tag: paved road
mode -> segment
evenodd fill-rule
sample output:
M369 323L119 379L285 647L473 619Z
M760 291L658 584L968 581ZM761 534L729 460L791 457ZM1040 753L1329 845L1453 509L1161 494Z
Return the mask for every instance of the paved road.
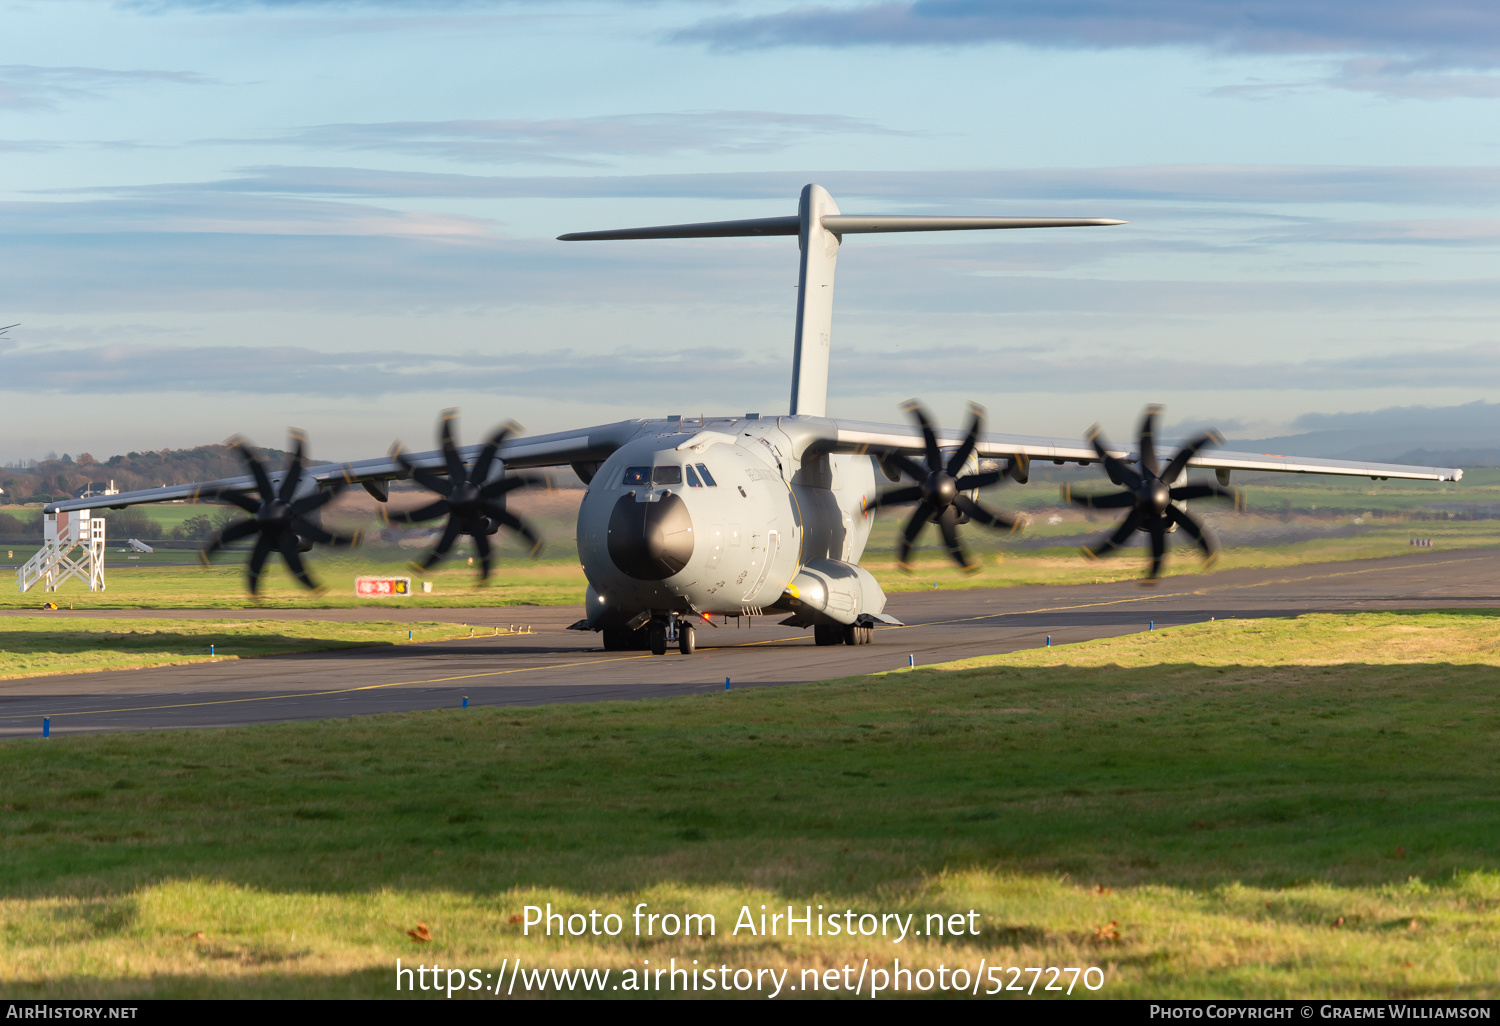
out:
M726 676L738 687L790 684L897 668L913 656L919 664L1040 646L1048 635L1060 644L1210 618L1287 616L1311 611L1480 607L1500 607L1500 550L1418 553L1397 558L1172 578L1151 590L1132 583L926 592L893 596L888 609L909 626L879 630L872 646L816 648L808 632L793 632L764 617L751 626L699 630L700 648L694 656L602 652L595 635L565 630L581 613L577 607L505 607L470 609L389 609L376 615L395 620L445 620L475 626L475 639L187 666L0 681L0 736L36 736L46 715L55 733L226 726L458 706L465 695L472 705L517 705L650 697L722 690ZM369 619L370 609L57 612L50 616L147 616L284 619ZM491 633L527 623L535 633Z

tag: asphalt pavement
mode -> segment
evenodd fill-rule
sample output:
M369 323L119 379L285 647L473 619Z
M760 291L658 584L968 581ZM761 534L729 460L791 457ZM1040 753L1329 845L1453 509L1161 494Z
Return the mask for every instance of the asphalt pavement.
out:
M789 685L923 664L1042 646L1049 635L1055 645L1216 618L1289 616L1318 611L1500 607L1500 550L1426 551L1394 558L1271 569L1244 569L1168 578L1152 589L1133 583L926 591L892 595L887 610L908 626L878 630L871 645L816 648L810 633L777 626L775 616L699 629L695 655L603 652L597 635L565 630L582 615L579 607L416 608L295 610L154 610L56 611L54 617L130 617L449 621L473 627L473 639L187 665L0 681L0 736L39 736L44 716L54 733L217 727L458 707L466 696L471 707L648 698L723 690L728 677L734 688Z

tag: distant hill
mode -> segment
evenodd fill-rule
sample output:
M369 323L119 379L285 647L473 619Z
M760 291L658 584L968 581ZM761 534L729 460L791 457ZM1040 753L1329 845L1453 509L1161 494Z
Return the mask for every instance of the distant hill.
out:
M97 460L88 453L51 459L0 469L0 488L4 488L3 502L16 503L55 501L73 497L85 486L106 484L112 479L121 491L211 480L242 475L246 472L243 462L225 445L205 445L189 449L132 452ZM289 455L278 449L263 449L263 454L273 468L283 467ZM328 461L310 460L310 466Z
M1293 422L1299 432L1268 438L1227 440L1226 447L1243 451L1283 453L1316 457L1456 467L1500 467L1500 404L1481 401L1453 407L1394 407L1372 412L1304 415ZM99 460L86 453L0 469L1 503L23 503L71 498L87 485L113 481L120 491L243 475L243 463L224 445L204 445L189 449L131 452ZM282 467L289 456L282 450L265 449L263 453L274 468Z
M1500 404L1481 401L1453 407L1395 407L1371 412L1303 415L1293 425L1305 429L1299 433L1259 439L1229 439L1225 447L1242 451L1282 453L1314 457L1456 467L1500 467Z

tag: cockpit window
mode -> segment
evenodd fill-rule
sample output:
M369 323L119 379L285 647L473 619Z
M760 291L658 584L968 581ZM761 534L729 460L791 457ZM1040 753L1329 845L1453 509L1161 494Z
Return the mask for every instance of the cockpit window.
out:
M651 467L628 467L624 474L622 485L636 485L649 484L651 479Z
M690 487L701 487L702 485L698 475L692 465L687 465L685 469L686 473L687 482Z
M697 469L705 485L711 487L716 487L716 482L705 465L701 463L697 465Z
M681 466L675 465L654 467L653 482L658 485L674 485L682 483L683 477Z

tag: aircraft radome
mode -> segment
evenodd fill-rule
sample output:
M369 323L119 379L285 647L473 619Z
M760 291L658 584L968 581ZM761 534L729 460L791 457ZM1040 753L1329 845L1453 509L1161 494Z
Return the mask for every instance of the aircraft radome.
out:
M600 632L605 649L695 650L695 628L714 618L776 613L789 628L813 629L818 644L866 644L878 624L895 624L876 579L859 565L878 505L917 503L901 534L901 563L926 525L934 525L957 564L974 568L957 531L965 523L1010 531L1018 520L980 504L978 493L1007 479L1025 484L1031 460L1102 466L1121 493L1066 496L1079 504L1128 510L1115 532L1089 551L1103 555L1142 529L1152 540L1149 582L1161 571L1165 532L1179 525L1211 558L1214 543L1185 508L1189 499L1235 498L1226 486L1234 470L1453 481L1461 470L1220 451L1211 432L1174 453L1156 451L1154 407L1148 407L1134 450L1107 445L1095 429L1085 441L984 432L978 406L964 431L939 430L915 401L905 406L912 424L867 423L826 416L835 262L844 236L868 233L1101 226L1125 223L1106 219L844 215L821 186L807 185L797 215L571 234L564 241L797 235L801 256L788 414L630 420L523 438L503 427L481 444L459 447L453 431L454 411L443 413L440 450L314 467L303 466L303 438L294 432L294 455L287 470L272 473L247 444L237 443L251 473L245 477L112 495L110 507L182 499L213 499L234 503L252 515L209 544L204 557L226 542L256 537L247 572L252 593L267 559L278 551L304 586L315 586L299 555L316 544L348 545L358 540L328 533L316 521L316 509L341 488L358 483L383 502L390 480L412 479L437 495L432 503L399 519L412 523L446 517L444 533L422 568L440 560L462 534L474 538L483 578L490 574L490 535L506 526L540 546L534 531L505 507L506 492L532 482L517 471L569 465L588 486L578 514L578 549L588 583L584 618L574 628ZM1218 485L1187 483L1192 467L1216 470ZM88 499L49 504L47 513L89 507Z

